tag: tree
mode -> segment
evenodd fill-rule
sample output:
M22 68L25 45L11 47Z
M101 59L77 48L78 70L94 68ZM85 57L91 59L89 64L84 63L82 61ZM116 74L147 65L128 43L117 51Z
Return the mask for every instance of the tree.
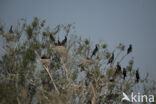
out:
M142 92L148 94L152 92L155 94L155 83L148 80L148 76L140 76L139 84L135 82L135 73L137 69L133 68L134 59L130 59L128 66L124 68L126 71L126 76L124 81L122 72L120 73L116 73L116 63L120 64L129 54L126 53L124 44L120 44L116 47L114 51L109 51L106 44L102 42L97 43L98 50L92 56L95 46L96 45L92 46L90 40L81 38L76 35L73 35L71 31L73 26L71 24L63 25L62 24L58 25L52 30L49 26L45 27L45 20L39 20L36 16L29 25L24 18L21 22L16 25L16 27L11 27L14 39L9 39L4 36L4 28L5 27L1 26L1 35L2 39L5 43L4 46L1 46L1 52L3 52L0 62L0 78L1 76L0 85L0 103L3 104L69 104L86 104L121 103L122 93L123 91L127 93L134 91L136 86L143 88ZM64 41L59 39L58 33L64 31L63 37ZM111 64L107 64L109 60L112 56L114 53L114 58ZM149 82L151 86L147 86ZM61 40L63 43L63 45L61 44Z

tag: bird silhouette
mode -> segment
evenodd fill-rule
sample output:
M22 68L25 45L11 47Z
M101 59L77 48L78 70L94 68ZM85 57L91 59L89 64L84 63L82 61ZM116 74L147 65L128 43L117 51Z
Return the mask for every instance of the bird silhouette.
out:
M61 43L58 37L58 41L57 45L60 46L61 46Z
M117 62L116 71L116 73L120 73L121 71L121 67L119 63L120 62Z
M111 79L108 81L113 82L114 82L114 79Z
M50 57L48 57L44 55L40 58L41 65L42 64L43 65L50 66Z
M123 70L123 77L124 81L127 75L126 69L124 67Z
M65 45L67 41L67 37L65 36L64 40L62 40L61 45Z
M59 46L57 42L54 42L54 44L55 46Z
M50 34L50 38L52 42L55 42L55 39L52 34Z
M132 45L130 44L128 49L127 50L127 54L131 53L132 51Z
M139 72L140 71L136 70L136 81L138 84L140 77Z
M12 24L9 30L9 33L13 33L12 26Z
M50 58L44 55L40 58L43 59L50 59Z
M2 35L7 41L11 41L15 40L14 33L12 29L12 25L11 24L9 31L10 32L4 33L3 31Z
M112 55L108 61L107 65L108 64L109 64L113 62L114 60L114 53L112 53Z
M97 43L96 45L91 56L91 58L97 53L98 49Z

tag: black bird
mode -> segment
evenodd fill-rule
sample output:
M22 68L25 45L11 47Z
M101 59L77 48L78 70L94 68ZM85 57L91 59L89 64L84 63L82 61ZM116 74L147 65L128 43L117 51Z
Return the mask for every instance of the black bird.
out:
M40 58L43 59L48 59L50 58L44 55Z
M61 46L61 43L58 38L58 44L57 42L58 46Z
M124 67L123 70L123 78L125 81L125 78L127 75L126 69Z
M12 25L11 24L9 31L10 32L5 33L2 31L3 32L2 35L7 41L11 41L15 40L14 33L12 29Z
M114 53L112 53L112 55L109 60L107 64L112 63L114 60Z
M9 30L9 33L13 33L12 26L12 24Z
M50 57L48 57L44 55L43 55L40 60L40 61L42 65L46 65L49 66L50 64Z
M116 73L120 73L121 71L121 67L119 63L120 62L117 62L116 71Z
M114 79L111 79L108 81L113 82L114 82Z
M50 38L52 42L55 42L55 39L52 34L50 34Z
M128 55L131 51L132 53L132 45L130 44L128 50L127 48L127 53Z
M64 40L62 40L61 45L65 45L67 41L67 37L65 36Z
M92 54L91 57L91 58L97 53L98 49L98 47L96 43L95 49L94 49Z
M140 77L139 72L140 71L136 70L136 81L138 84Z
M59 46L57 42L54 42L54 44L55 46Z

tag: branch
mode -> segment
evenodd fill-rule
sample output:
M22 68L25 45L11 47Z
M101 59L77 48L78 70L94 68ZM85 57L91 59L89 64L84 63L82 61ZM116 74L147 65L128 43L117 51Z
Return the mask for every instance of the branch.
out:
M18 83L18 78L19 80L18 75L19 74L16 74L16 78L15 83L16 90L20 89L19 88ZM16 53L14 59L15 57L14 62L13 70L16 71L16 64L17 66L16 60L17 62L16 57ZM18 103L19 104L21 104L21 102L18 96L18 93L16 99ZM14 53L17 47L17 41L16 44L13 51Z
M69 79L70 77L70 71L69 73L68 69L63 62L62 58L60 58L61 60L61 62L68 76Z
M4 53L7 53L7 51L1 47L0 48Z
M57 88L52 76L49 71L49 70L45 65L44 67L48 74L52 82L57 93L59 96L60 93L58 89L59 88Z
M90 83L91 89L93 93L92 104L96 104L96 100L97 96L96 97L96 92L92 83L91 81Z
M20 89L18 87L18 75L16 75L16 84L15 82L16 90ZM16 99L18 103L18 104L22 104L21 103L19 99L18 94L16 98Z
M126 53L120 60L119 62L120 64L127 55Z
M120 49L120 51L115 58L113 62L113 65L121 53L122 51Z

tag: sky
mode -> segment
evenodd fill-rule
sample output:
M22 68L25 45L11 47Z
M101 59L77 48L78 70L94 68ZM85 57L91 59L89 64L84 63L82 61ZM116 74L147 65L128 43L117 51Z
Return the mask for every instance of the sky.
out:
M156 79L156 54L155 56L156 50L156 0L0 0L0 22L5 23L9 26L10 25L15 25L20 18L25 18L29 21L33 19L33 17L38 17L41 19L46 19L48 25L52 26L56 26L58 24L74 24L75 26L76 34L81 36L84 38L88 38L95 42L102 40L102 41L106 42L111 49L115 48L119 43L123 43L128 47L129 43L133 45L133 53L128 57L134 57L135 67L133 68L139 68L141 73L149 72L151 79Z

